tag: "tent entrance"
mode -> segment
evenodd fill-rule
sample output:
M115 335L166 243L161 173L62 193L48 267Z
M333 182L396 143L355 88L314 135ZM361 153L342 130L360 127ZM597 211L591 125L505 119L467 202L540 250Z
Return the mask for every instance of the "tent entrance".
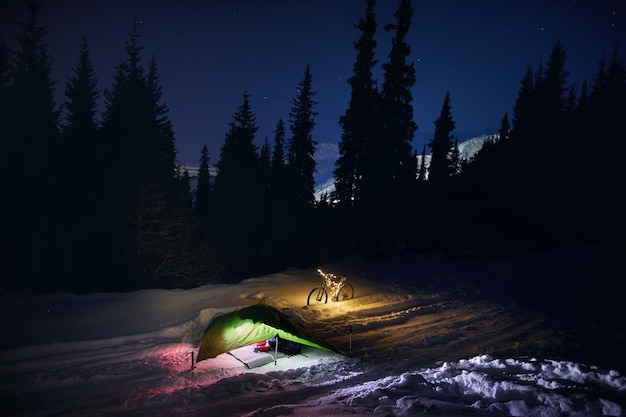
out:
M306 356L302 352L303 346L299 343L283 340L277 337L254 344L234 349L228 352L231 355L251 369L257 367L273 362L276 364L277 359L282 358L288 358L300 354Z
M257 367L262 366L275 361L274 355L267 352L254 351L254 345L241 347L230 351L228 353L244 364L250 369Z

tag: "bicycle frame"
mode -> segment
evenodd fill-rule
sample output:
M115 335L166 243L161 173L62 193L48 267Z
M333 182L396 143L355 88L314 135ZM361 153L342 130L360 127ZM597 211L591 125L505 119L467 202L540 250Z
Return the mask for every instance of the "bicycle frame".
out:
M330 294L332 300L338 300L339 292L347 279L347 276L345 275L338 276L332 273L324 273L321 269L317 269L317 271L322 277L322 287L326 289Z

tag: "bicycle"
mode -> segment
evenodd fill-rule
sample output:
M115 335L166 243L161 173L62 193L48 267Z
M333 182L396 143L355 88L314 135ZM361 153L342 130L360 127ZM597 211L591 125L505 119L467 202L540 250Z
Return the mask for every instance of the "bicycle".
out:
M327 303L328 299L328 295L330 292L332 301L342 301L353 298L354 294L354 290L352 284L346 283L347 275L336 275L332 273L324 273L321 269L317 269L317 271L322 277L322 285L315 288L309 293L307 300L307 305Z

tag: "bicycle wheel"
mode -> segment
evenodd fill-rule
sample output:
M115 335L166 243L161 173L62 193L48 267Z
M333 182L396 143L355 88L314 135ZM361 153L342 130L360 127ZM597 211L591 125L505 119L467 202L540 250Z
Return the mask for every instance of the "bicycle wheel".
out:
M337 300L337 301L341 301L345 300L352 299L354 295L354 290L352 285L350 284L345 284L345 285L341 287L338 293Z
M327 303L328 298L328 294L324 288L320 286L313 289L309 294L307 300L307 305L326 303Z

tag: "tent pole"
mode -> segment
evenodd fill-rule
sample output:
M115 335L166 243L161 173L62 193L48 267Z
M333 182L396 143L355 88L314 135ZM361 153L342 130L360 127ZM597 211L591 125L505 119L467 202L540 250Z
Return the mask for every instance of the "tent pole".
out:
M277 353L279 338L278 333L276 336L275 353L275 367L277 363Z

